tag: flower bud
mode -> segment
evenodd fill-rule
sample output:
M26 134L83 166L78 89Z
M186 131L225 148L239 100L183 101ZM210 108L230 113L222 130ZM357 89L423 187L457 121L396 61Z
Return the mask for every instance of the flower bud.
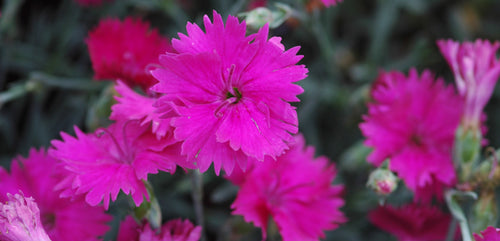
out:
M387 169L381 168L378 169L374 170L370 175L368 179L367 186L373 190L378 194L383 196L387 196L393 192L397 187L397 185L398 179L396 175Z

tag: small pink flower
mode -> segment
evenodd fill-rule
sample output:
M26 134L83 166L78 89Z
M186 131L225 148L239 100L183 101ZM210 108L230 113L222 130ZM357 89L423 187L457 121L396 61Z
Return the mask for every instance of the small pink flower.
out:
M171 50L168 39L161 36L156 29L150 30L148 22L144 22L138 19L133 19L129 17L122 22L117 19L103 19L96 28L89 32L88 38L86 39L93 68L95 73L94 78L99 80L108 79L115 80L120 79L130 86L140 85L145 91L157 82L151 75L147 69L150 66L157 64L159 55Z
M482 112L485 106L491 97L495 86L500 75L500 62L496 57L496 53L500 46L500 42L494 42L493 44L486 40L478 40L474 42L465 42L461 44L450 40L439 40L437 43L443 55L452 69L455 76L455 80L459 94L465 97L465 108L463 120L464 127L480 130Z
M442 212L436 207L420 206L414 204L410 204L399 208L395 208L390 206L381 206L370 212L368 216L371 222L376 226L396 236L399 241L426 241L445 240L451 219L451 216Z
M148 223L144 224L146 225L139 226L131 216L128 216L121 224L119 230L117 241L198 241L201 236L201 226L195 226L188 220L183 221L179 219L172 220L164 224L158 232L152 229Z
M51 240L43 228L40 218L40 212L37 205L32 197L25 198L23 194L18 194L12 195L8 192L7 196L8 200L6 203L0 203L0 239L4 241L49 241Z
M368 161L379 167L386 159L390 160L389 168L397 174L415 194L416 200L429 201L434 194L441 200L444 188L454 185L456 181L456 176L452 158L452 149L456 130L459 124L462 111L463 102L460 96L456 95L452 87L445 85L442 79L434 80L432 74L426 70L420 77L413 68L407 77L399 72L381 73L374 84L372 91L373 102L368 105L369 111L368 115L363 116L364 122L360 124L360 129L366 138L365 145L375 148L368 157Z
M336 175L334 164L329 164L329 160L325 157L314 158L314 147L305 147L305 142L302 136L296 136L296 144L292 145L290 150L275 161L269 158L263 162L256 162L247 173L236 198L231 207L234 209L233 214L242 215L247 222L253 222L255 226L262 229L263 237L266 238L266 233L269 217L273 218L282 236L284 241L299 240L305 241L310 240L317 240L324 235L323 231L335 229L341 223L347 220L339 209L345 203L340 196L344 187L331 184Z
M176 163L182 163L184 158L180 157L180 143L176 143L172 138L166 138L159 140L153 135L148 127L141 126L139 122L130 120L115 123L106 128L98 129L94 134L85 134L75 126L76 138L65 133L61 133L63 141L53 140L52 144L54 148L50 150L50 154L61 161L65 167L71 174L57 187L64 189L66 195L85 194L85 199L89 204L94 206L103 201L107 210L110 200L115 201L121 189L125 194L130 194L136 205L139 206L145 198L150 200L143 182L147 180L147 174L158 173L159 170L173 173L176 168Z
M172 44L178 54L160 55L160 62L163 67L152 71L153 76L160 82L151 88L155 91L164 94L155 105L160 109L167 105L167 111L175 110L179 116L172 119L175 138L183 142L181 151L204 173L213 162L216 173L223 167L226 172L230 174L237 162L244 170L247 160L262 160L266 157L276 158L288 149L288 143L294 140L291 134L298 132L298 123L296 109L288 103L300 101L296 96L304 91L301 87L293 83L306 77L307 69L302 65L295 65L303 56L297 56L298 46L284 52L282 45L268 39L268 25L264 26L255 34L246 37L246 22L240 23L236 17L229 16L225 25L220 14L214 11L212 23L208 16L204 17L205 33L195 24L187 23L187 35L179 34L179 39L173 39Z
M338 3L342 2L344 0L321 0L323 4L327 7L334 6Z
M105 213L103 207L93 207L87 204L82 197L60 198L60 192L54 190L54 188L68 173L58 165L55 159L47 155L44 150L31 149L28 158L18 157L11 162L10 174L2 168L0 168L0 201L8 201L8 193L16 193L20 190L25 195L35 198L38 206L41 223L49 236L54 241L64 241L68 240L77 241L81 241L94 240L103 235L111 228L107 224L112 218Z
M473 234L475 241L500 241L500 229L490 226L485 229L485 230L481 232L481 235L475 234Z

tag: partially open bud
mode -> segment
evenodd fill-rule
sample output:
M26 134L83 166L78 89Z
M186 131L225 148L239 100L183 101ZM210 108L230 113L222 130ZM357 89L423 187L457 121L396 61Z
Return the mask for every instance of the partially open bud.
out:
M276 8L274 11L264 7L259 7L247 12L240 13L239 16L244 17L247 25L255 29L259 29L267 23L269 23L269 28L275 28L279 26L291 16L293 11L291 7L285 4L279 3L275 4Z
M494 192L483 192L478 200L473 207L473 211L471 219L471 227L473 232L478 232L485 229L489 226L496 226L497 222L498 214L498 210L496 205L496 201L495 197Z
M382 196L387 196L393 192L397 187L397 185L398 179L396 175L390 171L384 168L378 168L371 173L368 179L367 186L377 193L378 194Z

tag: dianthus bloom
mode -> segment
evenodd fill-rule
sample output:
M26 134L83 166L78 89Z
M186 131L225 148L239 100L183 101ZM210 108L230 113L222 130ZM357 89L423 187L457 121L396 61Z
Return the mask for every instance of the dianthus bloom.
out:
M65 190L65 194L71 195L73 190L77 194L85 194L86 201L91 205L98 205L102 200L106 209L108 208L110 199L115 201L120 190L126 194L130 194L137 207L143 202L144 198L149 199L144 183L147 179L147 174L156 173L160 170L168 172L175 172L176 163L180 157L180 145L169 139L158 140L147 127L141 126L138 121L121 121L110 125L107 129L102 128L91 134L85 134L75 126L76 138L65 133L61 133L63 141L56 140L52 141L51 155L60 160L71 173L60 186Z
M414 204L410 204L399 208L395 208L390 206L381 206L369 213L369 219L374 225L396 236L399 241L426 241L445 240L451 220L451 216L444 213L434 206L419 206Z
M182 221L181 219L177 219L169 221L162 226L158 232L152 229L148 223L142 225L142 227L138 225L136 221L129 215L121 224L119 229L117 241L198 241L201 236L201 226L195 226L188 220Z
M63 179L66 173L65 170L60 169L55 159L47 155L44 150L31 149L28 158L19 157L12 161L10 170L10 174L2 168L0 168L0 201L7 201L9 197L9 193L18 193L20 189L24 195L33 197L36 201L40 212L41 223L47 233L53 241L64 241L69 240L78 241L97 240L98 237L104 235L110 227L106 224L111 220L111 216L107 215L104 211L103 207L92 207L86 203L82 197L64 198L59 197L60 192L54 191L54 187Z
M417 71L412 69L407 77L399 72L381 73L374 84L372 91L373 102L368 105L369 111L368 115L363 116L364 122L359 126L366 138L365 145L375 148L368 157L368 161L379 167L386 159L390 159L389 168L397 174L415 194L416 200L429 201L434 194L439 198L442 198L443 188L454 185L456 181L456 177L452 157L452 149L454 142L455 132L459 124L462 112L463 100L454 91L452 86L447 87L441 78L435 81L431 73L427 70L419 77Z
M344 1L342 0L321 0L323 4L327 7L334 6L338 3Z
M40 212L33 198L30 197L26 198L21 194L15 194L14 196L9 193L7 195L8 202L4 203L0 203L0 239L4 241L50 241L50 240L43 227L40 218Z
M500 62L496 57L496 53L500 46L500 42L491 43L486 40L481 40L477 39L474 43L470 42L460 43L449 40L439 40L437 43L443 55L452 69L455 77L455 80L459 94L465 97L465 107L463 121L464 127L476 130L480 130L482 111L492 95L496 84L500 75Z
M235 200L231 207L234 209L233 214L242 215L247 222L253 222L255 226L260 227L265 239L269 216L273 218L282 236L284 241L300 240L304 241L317 240L324 235L323 230L331 230L347 220L339 209L344 203L340 195L343 190L342 186L331 184L336 175L334 164L329 164L329 160L325 157L314 158L314 147L305 147L305 142L302 136L297 136L296 144L292 145L290 150L275 160L268 160L254 163L251 169L247 171L246 176L241 183L241 187Z
M485 230L481 232L481 235L475 234L473 234L475 241L500 241L500 229L490 226L485 229Z
M157 82L151 75L147 69L148 66L158 64L158 56L171 49L168 39L161 36L156 29L149 30L149 23L137 19L127 18L122 22L117 19L103 19L96 28L89 32L88 38L86 39L93 68L95 73L94 78L99 80L104 79L120 79L131 86L139 85L145 90Z
M298 47L285 51L278 37L268 39L268 25L261 28L258 33L246 36L246 22L239 23L237 17L229 16L225 26L221 16L214 10L212 23L208 16L204 16L205 33L195 24L187 23L187 35L179 34L179 39L173 39L172 44L178 54L160 55L161 67L151 72L160 82L151 88L155 91L164 94L156 104L159 110L168 111L175 109L179 116L172 118L175 138L183 142L182 151L202 172L206 171L213 161L215 170L218 174L222 166L229 174L237 163L244 169L248 159L264 160L266 156L275 158L288 149L288 143L294 140L291 134L298 132L298 123L296 109L288 102L299 101L297 95L304 91L301 87L293 83L306 77L307 70L304 65L295 65L303 57L297 55Z

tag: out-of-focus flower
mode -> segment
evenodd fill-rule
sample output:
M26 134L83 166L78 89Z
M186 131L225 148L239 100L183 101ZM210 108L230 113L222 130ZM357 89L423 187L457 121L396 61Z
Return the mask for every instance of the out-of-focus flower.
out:
M234 209L233 214L242 215L247 222L253 222L255 226L260 227L265 238L269 217L273 218L282 236L284 241L299 240L317 240L324 235L323 231L335 229L340 223L345 223L346 219L339 209L344 203L340 195L344 187L331 184L336 175L335 168L326 157L314 158L314 147L305 147L305 140L299 134L295 143L287 153L279 157L276 161L270 160L254 163L251 169L247 171L245 181L241 182L241 187L235 200L231 207Z
M148 71L148 67L158 64L158 56L172 50L167 38L162 37L156 29L150 30L149 23L137 19L133 19L129 17L122 22L117 19L103 19L96 28L89 32L88 38L86 39L93 68L95 73L94 78L99 80L108 79L116 80L120 79L130 86L140 85L145 91L157 82Z
M442 212L437 208L433 206L419 206L415 204L410 204L399 208L395 208L390 206L380 206L368 214L370 221L376 226L396 236L399 241L426 241L445 240L451 220L451 216Z
M372 91L373 102L368 104L369 110L368 115L363 116L364 123L360 124L360 128L366 138L365 145L375 148L368 157L368 161L379 167L386 159L390 159L389 168L397 174L415 194L417 200L429 201L434 194L441 199L443 188L454 185L456 181L456 176L452 158L452 149L456 130L459 124L462 113L463 100L454 91L453 87L445 85L441 78L435 81L431 73L427 70L419 77L417 71L412 69L407 77L399 72L381 73L374 84Z
M49 241L51 240L45 231L42 225L39 208L32 197L25 198L23 194L18 194L12 195L8 192L6 203L0 203L0 239L4 241Z
M34 197L40 210L41 223L47 233L53 241L64 241L68 240L79 241L96 240L98 236L104 235L110 228L107 224L112 218L105 213L103 207L93 207L87 204L82 197L62 198L59 197L60 192L54 191L54 187L67 175L67 171L59 167L55 159L48 155L42 150L31 149L28 158L18 157L11 162L10 174L2 168L0 168L0 201L8 201L8 193L16 193L22 191L24 195Z
M500 74L500 62L496 57L496 53L500 46L500 42L491 43L486 40L478 40L474 42L465 42L461 44L451 40L440 40L436 43L453 71L458 91L460 95L465 97L465 106L463 120L463 124L465 128L469 128L475 130L480 130L482 113L485 106L491 97Z
M147 174L158 173L159 170L173 173L176 168L176 163L181 163L183 158L179 155L180 151L180 143L176 143L172 138L165 138L158 140L148 127L141 126L139 121L127 121L115 122L107 128L98 129L95 133L85 134L75 126L76 138L65 133L61 133L63 141L55 140L51 142L54 148L50 150L50 154L61 161L67 170L71 172L58 187L65 190L64 195L84 194L87 202L94 206L103 201L106 209L108 208L110 199L115 201L120 190L126 194L130 194L136 205L139 206L145 198L149 200L146 188L143 182L147 180Z
M473 234L475 241L500 241L500 229L490 226L485 229L485 230L481 232L481 235L475 234Z
M160 111L165 102L173 106L179 116L172 119L175 137L182 142L182 151L202 172L206 171L213 161L216 174L222 168L230 174L237 162L244 170L247 160L262 160L266 157L276 158L288 149L288 143L293 141L292 133L296 133L298 129L297 111L289 102L300 101L296 96L304 91L301 87L293 83L306 77L307 70L304 65L295 65L303 57L297 55L298 47L285 51L278 38L268 39L268 29L267 24L255 34L246 37L246 23L240 23L236 17L229 16L225 26L221 16L214 10L212 23L208 16L204 17L205 33L195 24L187 23L187 35L180 34L178 39L172 39L173 48L180 54L167 54L160 57L162 67L151 72L160 82L152 87L154 91L164 94L156 104Z
M117 121L130 120L136 120L140 121L141 126L151 126L151 131L156 134L157 138L159 139L169 134L172 130L170 123L171 117L176 115L174 111L171 112L171 116L166 116L168 115L158 113L156 109L153 105L157 100L157 98L145 96L141 95L134 91L122 82L119 80L115 87L116 91L122 96L116 96L117 103L111 107L112 111L110 119Z
M185 220L177 219L169 221L163 225L159 231L152 229L148 223L142 225L142 227L138 225L136 221L129 215L121 224L119 230L117 241L198 241L201 236L201 226L194 226L189 220Z

